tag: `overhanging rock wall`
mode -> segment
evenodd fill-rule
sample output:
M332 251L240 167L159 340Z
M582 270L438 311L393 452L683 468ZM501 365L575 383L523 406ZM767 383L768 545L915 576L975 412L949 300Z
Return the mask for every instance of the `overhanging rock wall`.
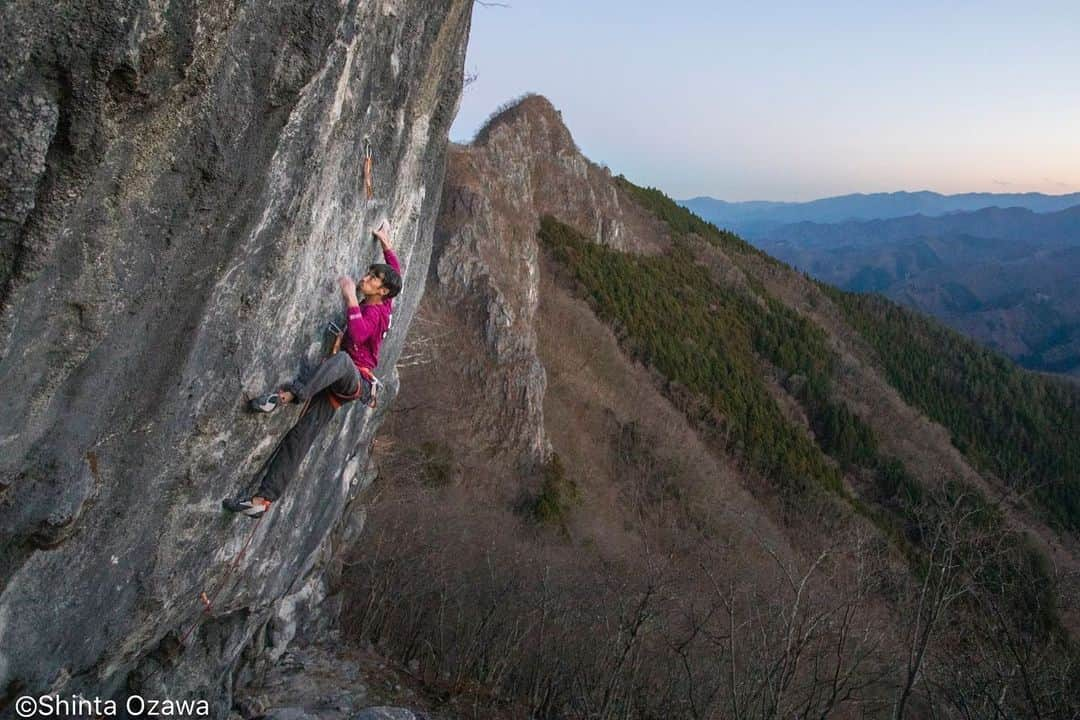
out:
M218 716L228 711L231 671L277 599L299 591L363 470L377 418L358 406L338 414L289 492L261 524L241 568L229 579L223 575L252 525L222 515L220 498L246 485L297 414L293 409L258 418L245 411L245 399L319 359L322 324L341 313L336 275L360 272L379 255L368 230L383 216L389 217L405 272L405 291L395 305L394 328L383 347L380 374L394 386L392 368L422 291L443 177L447 136L460 93L472 0L102 2L7 2L0 11L3 53L0 65L0 394L0 698L49 690L105 697L141 690L161 696L211 698ZM184 653L169 653L170 637L199 618L198 592L228 585ZM363 195L361 152L367 140L374 157L374 200Z

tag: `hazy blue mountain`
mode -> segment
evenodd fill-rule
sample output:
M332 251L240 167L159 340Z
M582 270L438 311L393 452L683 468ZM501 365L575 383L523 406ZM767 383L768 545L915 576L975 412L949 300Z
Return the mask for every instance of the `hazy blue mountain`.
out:
M1036 241L1042 246L1059 247L1080 244L1080 205L1059 212L1037 213L1029 209L992 207L970 212L959 212L937 217L918 215L894 218L832 223L798 222L766 230L753 239L762 246L787 243L802 249L871 246L923 237L964 235L1005 240L1021 243Z
M1080 193L1056 196L1039 193L1006 194L988 193L971 193L947 195L926 191L843 195L801 203L758 201L731 203L709 197L697 197L680 203L705 219L752 239L781 225L801 222L834 223L852 220L886 219L914 215L937 216L958 212L967 212L990 207L1027 209L1037 213L1053 212L1080 205Z
M933 218L922 216L831 224L804 222L775 228L753 242L766 252L819 279L847 290L882 293L894 300L934 316L1030 368L1080 376L1080 206L1059 212L1042 214L1019 208L994 208Z

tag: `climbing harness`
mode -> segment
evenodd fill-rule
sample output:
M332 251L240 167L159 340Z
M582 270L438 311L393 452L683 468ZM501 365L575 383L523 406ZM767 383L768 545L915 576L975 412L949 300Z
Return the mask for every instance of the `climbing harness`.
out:
M365 193L368 199L374 199L373 180L372 176L373 166L373 160L369 136L365 136L363 142L363 153L364 157L363 166L363 176Z
M377 406L377 394L382 385L370 368L362 367L358 370L363 380L368 382L370 389L370 398L366 404L373 409ZM361 381L353 394L343 394L337 393L330 389L328 393L328 398L335 411L341 407L344 403L353 401L361 398L364 392L364 385ZM327 332L332 334L335 338L328 356L333 356L340 351L344 335L344 330L331 320L327 326ZM308 409L306 404L304 410Z

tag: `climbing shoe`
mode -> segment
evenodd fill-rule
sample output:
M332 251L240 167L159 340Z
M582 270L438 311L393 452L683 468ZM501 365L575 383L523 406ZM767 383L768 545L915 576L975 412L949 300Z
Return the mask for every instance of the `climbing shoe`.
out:
M223 508L230 512L239 513L252 518L259 518L268 510L271 504L270 501L264 500L258 503L254 503L248 500L242 500L231 498L226 498L222 503Z
M282 403L279 393L275 391L271 393L254 398L250 402L250 406L254 411L269 413L277 409Z

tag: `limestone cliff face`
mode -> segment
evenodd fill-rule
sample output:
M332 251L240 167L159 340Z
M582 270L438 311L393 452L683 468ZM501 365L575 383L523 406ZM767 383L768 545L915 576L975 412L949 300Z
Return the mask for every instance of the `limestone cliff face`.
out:
M482 323L481 332L487 354L457 364L465 370L460 382L477 391L465 402L481 408L472 432L488 445L507 451L525 467L544 461L550 452L543 419L545 373L537 354L536 315L539 298L539 247L536 239L541 216L554 214L605 245L648 252L655 247L649 239L662 235L657 223L621 195L608 171L588 161L578 150L558 111L542 96L528 96L493 117L470 146L452 146L436 237L436 248L429 291L431 304L442 303L459 322L469 322L451 308L474 309L467 316Z
M397 0L292 2L10 2L0 9L4 54L0 61L2 117L0 185L0 389L0 695L51 690L104 697L134 690L212 699L217 716L228 711L233 671L254 636L273 644L263 631L272 612L318 591L311 572L362 477L378 416L357 406L338 414L288 494L261 525L235 575L225 574L252 525L222 516L219 499L243 488L295 418L293 411L258 418L245 412L246 399L318 360L325 321L341 314L336 275L359 272L378 257L368 230L384 215L391 220L406 279L378 372L394 389L396 357L422 292L445 165L446 137L459 97L472 0ZM169 653L170 639L200 618L199 593L225 584L222 595L183 653ZM374 155L374 199L362 194L362 152L366 145Z

